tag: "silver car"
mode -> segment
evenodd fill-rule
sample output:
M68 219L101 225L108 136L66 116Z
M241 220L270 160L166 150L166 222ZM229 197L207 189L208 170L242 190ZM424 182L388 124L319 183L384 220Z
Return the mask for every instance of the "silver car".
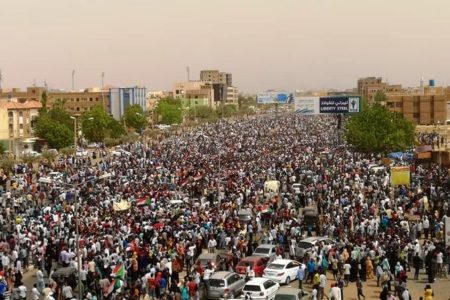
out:
M207 293L207 299L226 299L235 298L241 293L243 288L245 284L245 280L240 276L237 273L224 271L220 271L214 273L209 280L209 285L210 287Z

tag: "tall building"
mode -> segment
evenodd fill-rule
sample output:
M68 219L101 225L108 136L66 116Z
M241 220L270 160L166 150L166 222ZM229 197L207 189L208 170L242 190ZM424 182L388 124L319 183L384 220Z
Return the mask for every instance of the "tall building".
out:
M386 94L392 94L403 93L404 91L401 85L391 85L386 82L383 82L381 77L367 77L358 79L357 84L357 88L358 94L366 98L369 103L375 101L375 96L380 90Z
M231 73L221 72L218 70L202 70L200 73L200 79L201 81L210 82L218 84L223 84L227 86L232 86L232 75Z
M233 87L232 80L232 73L221 72L218 70L202 70L200 73L200 80L204 82L208 82L212 83L214 91L214 101L219 102L231 104L237 104L238 99L237 96L238 92L236 87Z
M125 112L127 107L130 105L134 105L136 104L142 107L145 112L147 109L147 92L146 88L140 87L131 87L129 88L111 88L109 92L110 106L110 113L115 119L120 120Z
M173 92L173 98L181 100L184 107L189 107L195 105L205 105L214 108L216 104L215 103L215 92L213 88L213 84L209 82L197 81L191 81L187 82L180 82L175 84Z
M7 99L0 99L0 142L5 144L12 154L19 155L26 149L33 146L31 145L35 142L33 131L33 125L34 119L38 116L39 110L42 106L39 101L29 101L22 103L17 99L13 98L9 98Z

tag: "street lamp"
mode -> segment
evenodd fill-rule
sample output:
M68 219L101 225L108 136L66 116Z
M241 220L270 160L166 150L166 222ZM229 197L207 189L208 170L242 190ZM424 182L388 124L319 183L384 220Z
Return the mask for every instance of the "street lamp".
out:
M75 243L76 243L77 268L78 276L78 290L77 299L82 300L82 283L80 273L81 275L81 265L82 267L81 258L80 248L79 241L80 243L79 224L79 199L78 192L77 188L84 184L98 180L108 179L113 175L110 173L106 173L98 177L98 178L85 181L76 184L64 183L65 186L70 187L74 189L74 201L75 207L74 212L76 231Z
M76 135L77 127L77 118L73 116L70 116L70 119L74 120L74 149L76 153L77 147L77 133Z

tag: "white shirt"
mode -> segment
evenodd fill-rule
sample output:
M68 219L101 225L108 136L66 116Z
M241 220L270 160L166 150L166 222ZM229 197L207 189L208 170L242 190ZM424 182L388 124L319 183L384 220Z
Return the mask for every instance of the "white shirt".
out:
M41 295L35 286L34 288L33 286L32 290L32 294L33 300L39 300Z
M335 287L330 288L329 299L332 299L333 296L335 300L341 300L341 293L340 288L335 286Z

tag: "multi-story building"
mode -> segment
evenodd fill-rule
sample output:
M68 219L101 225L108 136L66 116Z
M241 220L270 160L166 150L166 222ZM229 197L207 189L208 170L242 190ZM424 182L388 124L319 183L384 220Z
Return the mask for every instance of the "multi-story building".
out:
M447 118L447 97L443 94L439 95L388 95L388 99L385 104L387 108L391 111L400 113L407 119L412 121L417 124L425 125L440 124L444 124Z
M232 75L231 73L221 72L218 70L202 70L200 73L200 80L206 82L219 83L223 84L227 86L232 86Z
M405 93L401 85L391 85L385 82L383 82L381 77L367 77L358 79L357 86L358 94L361 95L367 99L369 103L375 101L375 96L380 90L386 94L398 94Z
M109 91L95 88L78 91L48 90L43 87L28 87L26 91L22 91L17 88L0 90L0 98L16 98L18 103L25 103L31 101L41 101L43 92L47 92L47 105L49 109L56 104L61 104L71 115L81 115L83 112L91 110L95 105L101 105L106 111L110 111L109 104Z
M140 105L145 112L147 109L147 92L146 88L142 87L131 87L129 88L111 88L109 92L110 106L110 113L115 119L120 120L125 112L127 107L130 105Z
M189 107L193 105L197 105L201 103L210 107L214 108L216 104L215 103L215 95L214 91L213 84L209 82L197 81L191 81L187 82L182 82L176 83L173 92L173 98L182 100L183 106Z
M62 106L69 114L77 116L87 111L89 111L94 107L99 105L103 107L105 111L110 112L110 95L108 90L106 90L95 88L91 89L86 89L82 91L70 91L72 92L65 91L51 90L47 92L47 106L50 108L57 104L63 105Z
M237 88L232 86L228 86L226 89L226 95L225 100L227 104L237 104L238 102L238 90Z
M20 155L26 148L30 148L35 141L33 138L33 124L34 120L38 115L39 110L42 106L39 101L35 101L19 102L19 99L11 98L6 99L0 99L0 142L1 142L7 145L10 152L16 155Z

